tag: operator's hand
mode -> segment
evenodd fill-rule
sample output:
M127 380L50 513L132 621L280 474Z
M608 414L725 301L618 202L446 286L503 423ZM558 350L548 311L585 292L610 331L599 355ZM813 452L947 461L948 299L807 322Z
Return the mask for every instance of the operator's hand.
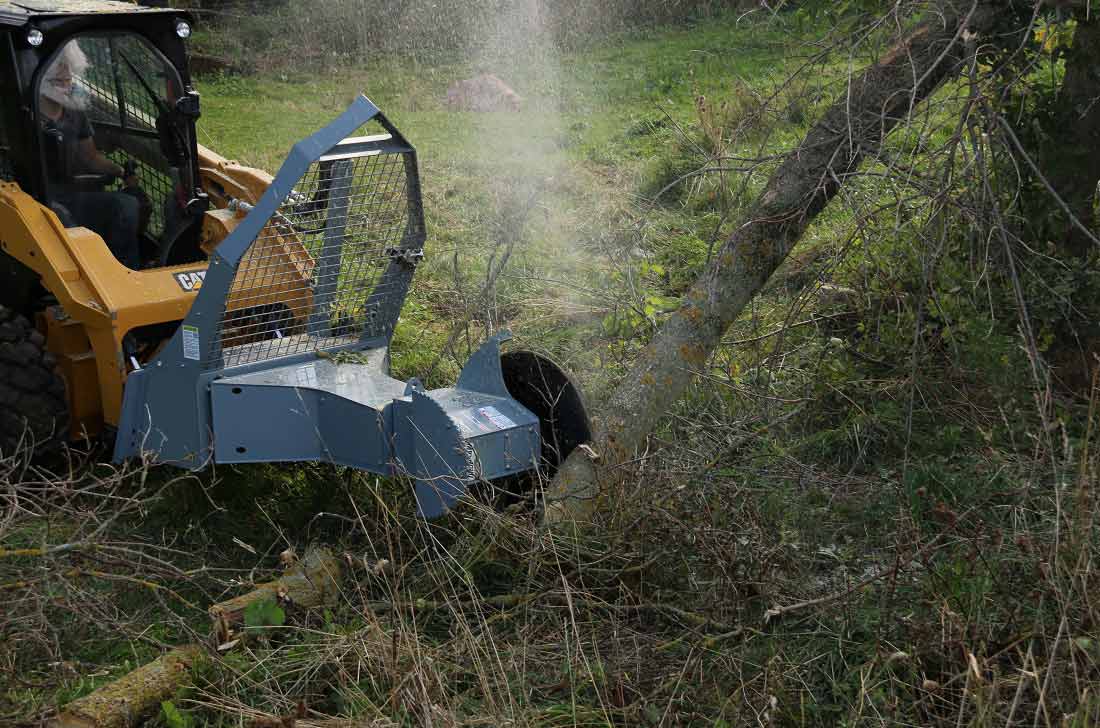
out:
M133 159L129 159L120 168L121 172L118 176L122 179L123 188L138 187L139 181L136 172L136 164Z

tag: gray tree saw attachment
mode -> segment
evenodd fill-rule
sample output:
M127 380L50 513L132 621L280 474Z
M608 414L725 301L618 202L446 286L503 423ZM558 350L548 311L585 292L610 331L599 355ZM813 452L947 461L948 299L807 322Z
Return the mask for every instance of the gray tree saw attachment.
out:
M159 355L127 378L114 460L141 456L195 470L213 462L327 461L386 475L408 474L415 482L419 510L426 518L444 514L471 485L555 466L589 431L579 393L562 371L542 356L521 352L500 356L506 333L489 338L465 365L455 386L426 392L415 378L403 383L389 376L389 344L417 264L422 260L425 234L415 150L367 98L361 96L331 124L295 146L265 195L212 254L190 312ZM351 136L369 122L383 133Z

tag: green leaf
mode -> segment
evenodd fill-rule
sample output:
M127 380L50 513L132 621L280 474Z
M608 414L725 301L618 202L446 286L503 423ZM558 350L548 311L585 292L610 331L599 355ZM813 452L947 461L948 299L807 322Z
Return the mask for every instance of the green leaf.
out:
M244 615L245 624L247 628L279 627L285 624L285 612L273 598L251 603L245 610Z
M165 724L170 728L191 728L192 722L189 716L179 711L171 701L161 701L161 708Z
M670 312L680 307L680 300L678 297L655 295L651 295L647 297L647 302L663 312Z

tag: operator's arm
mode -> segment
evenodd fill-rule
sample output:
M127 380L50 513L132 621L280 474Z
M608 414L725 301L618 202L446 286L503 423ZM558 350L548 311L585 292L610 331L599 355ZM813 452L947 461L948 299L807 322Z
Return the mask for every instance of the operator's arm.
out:
M77 155L84 169L92 173L113 175L124 178L124 185L128 186L137 185L137 180L132 177L126 177L125 169L104 155L95 145L93 128L86 114L79 112L77 124Z
M83 167L92 173L107 174L121 177L124 173L123 168L108 158L96 148L92 135L79 140L77 149Z

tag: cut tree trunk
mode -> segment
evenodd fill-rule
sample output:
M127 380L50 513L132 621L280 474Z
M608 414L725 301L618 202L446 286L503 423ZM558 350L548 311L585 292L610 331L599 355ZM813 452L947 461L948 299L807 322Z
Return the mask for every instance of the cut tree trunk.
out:
M255 589L247 593L211 606L208 610L212 620L215 638L220 646L232 637L232 631L245 623L245 612L251 605L272 599L282 606L307 608L330 603L338 593L343 573L343 562L326 549L309 549L301 560L292 565L285 574L276 580L258 585Z
M546 497L546 518L549 523L585 522L599 509L599 474L627 461L682 394L695 372L706 363L725 332L783 261L814 218L839 191L846 178L856 172L864 159L876 155L889 131L909 119L915 107L946 81L959 73L964 57L973 51L973 33L982 34L991 27L998 13L994 4L944 2L941 14L933 16L866 71L851 79L845 92L810 130L796 151L775 171L747 215L685 297L683 305L664 324L595 418L591 451L577 447L550 483Z
M125 728L138 725L159 708L162 701L169 699L188 682L192 666L203 652L199 645L187 645L173 650L84 697L69 703L59 717L50 724L55 728Z

